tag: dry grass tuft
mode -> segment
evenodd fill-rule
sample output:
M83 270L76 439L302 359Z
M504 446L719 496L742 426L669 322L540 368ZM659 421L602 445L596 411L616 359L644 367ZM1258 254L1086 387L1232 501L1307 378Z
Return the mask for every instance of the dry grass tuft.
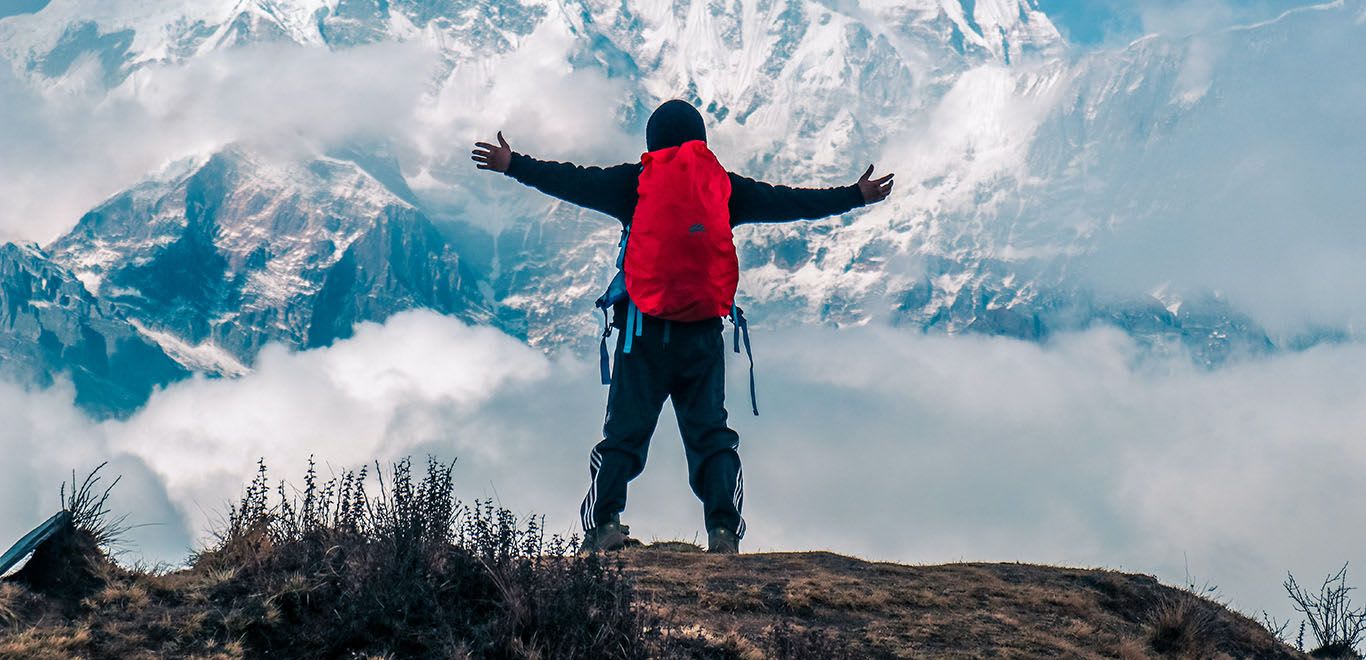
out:
M0 639L0 658L21 658L38 660L48 658L69 658L81 655L79 651L87 647L93 639L92 630L88 625L81 625L73 628L31 628L19 631Z
M783 598L789 609L795 612L810 611L817 607L870 612L883 611L895 604L894 598L895 594L868 584L861 580L839 579L821 579L799 578L788 582L783 588Z
M62 483L60 497L63 509L72 513L72 523L75 529L87 535L106 555L122 547L122 540L129 528L126 522L126 516L113 516L107 505L110 494L122 477L116 477L106 488L100 489L102 478L100 471L107 466L107 462L99 465L78 482L73 470L71 484Z
M1121 660L1146 660L1151 657L1151 653L1149 645L1140 640L1129 638L1120 641L1113 649L1113 656Z
M0 628L6 628L16 623L20 620L19 614L20 600L23 596L23 588L7 582L0 582Z
M1149 624L1149 644L1154 651L1167 657L1204 658L1215 657L1217 650L1212 643L1214 620L1210 609L1195 597L1182 592L1171 597L1156 609Z
M147 609L151 603L151 599L149 591L145 584L126 578L107 582L103 588L93 595L82 600L82 606L89 609L114 608L127 612L136 613Z
M656 551L692 553L701 553L705 552L705 548L692 541L678 540L663 540L651 542L645 549Z
M762 640L768 657L777 660L794 660L810 658L819 658L827 660L838 660L852 657L849 647L841 641L837 635L825 629L798 625L786 619L782 619L766 630Z

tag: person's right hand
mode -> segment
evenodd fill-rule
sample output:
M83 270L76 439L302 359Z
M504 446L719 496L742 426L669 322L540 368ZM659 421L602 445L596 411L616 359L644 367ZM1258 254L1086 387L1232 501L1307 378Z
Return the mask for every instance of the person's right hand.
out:
M893 173L877 179L870 179L875 167L871 164L856 184L862 194L865 204L872 204L883 200L889 195L893 186Z
M497 135L498 146L484 142L475 142L476 149L472 151L472 160L478 163L477 168L484 170L492 170L504 173L508 170L511 160L512 150L499 131Z

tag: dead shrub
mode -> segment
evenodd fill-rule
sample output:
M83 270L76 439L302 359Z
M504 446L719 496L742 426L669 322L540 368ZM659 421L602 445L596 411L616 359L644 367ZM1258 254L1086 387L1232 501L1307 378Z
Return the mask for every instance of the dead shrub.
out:
M1326 578L1317 593L1310 592L1299 585L1291 574L1283 584L1294 603L1294 609L1305 616L1305 623L1301 625L1300 637L1302 649L1303 629L1306 624L1313 635L1317 645L1310 653L1312 657L1357 659L1362 657L1357 647L1366 635L1366 607L1354 607L1349 594L1355 588L1347 585L1347 563L1342 569Z

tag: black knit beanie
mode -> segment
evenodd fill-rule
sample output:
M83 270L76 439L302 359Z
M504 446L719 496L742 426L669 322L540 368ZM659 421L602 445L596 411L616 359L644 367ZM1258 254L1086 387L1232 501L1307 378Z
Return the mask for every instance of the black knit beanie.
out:
M651 152L680 145L687 141L698 140L706 141L704 122L699 112L688 102L676 99L665 102L657 108L648 120L646 130L647 150Z

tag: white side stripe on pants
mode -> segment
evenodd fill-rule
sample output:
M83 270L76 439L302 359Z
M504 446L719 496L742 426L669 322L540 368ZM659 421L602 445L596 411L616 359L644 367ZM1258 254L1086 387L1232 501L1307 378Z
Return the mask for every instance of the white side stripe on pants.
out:
M584 502L582 516L583 528L588 531L594 527L593 520L593 511L596 504L597 494L598 476L600 472L602 458L599 452L594 448L590 455L590 465L591 481L590 490L588 495Z
M744 494L743 491L743 469L737 468L736 485L733 497L733 501L738 515L742 507ZM743 537L746 525L741 515L737 531L737 536Z

